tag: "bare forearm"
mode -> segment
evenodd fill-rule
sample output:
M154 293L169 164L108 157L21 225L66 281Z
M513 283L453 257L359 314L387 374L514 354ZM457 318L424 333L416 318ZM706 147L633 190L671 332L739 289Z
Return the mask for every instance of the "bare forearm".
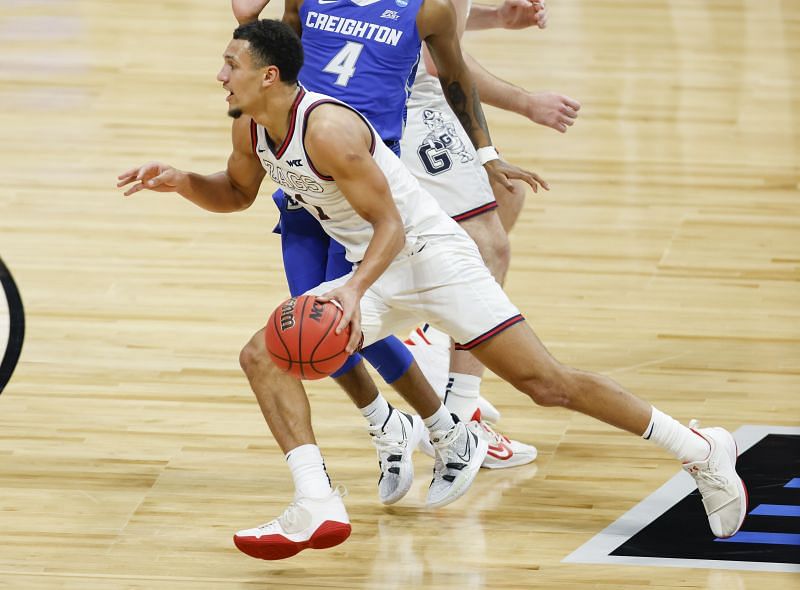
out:
M440 67L439 78L445 98L464 129L468 135L474 147L478 148L491 145L491 140L488 128L481 104L478 91L465 63L463 68L458 68L453 75L443 75Z
M225 213L243 210L249 207L254 199L249 197L234 186L226 172L220 172L209 175L203 175L191 172L185 172L182 180L176 187L177 192L196 205L211 212Z
M500 22L497 7L478 4L473 4L470 10L466 23L466 30L481 30L485 29L496 28L500 26Z
M525 89L518 87L495 76L488 71L471 56L465 52L464 56L466 64L469 68L483 103L522 115L526 115L525 109L528 93Z

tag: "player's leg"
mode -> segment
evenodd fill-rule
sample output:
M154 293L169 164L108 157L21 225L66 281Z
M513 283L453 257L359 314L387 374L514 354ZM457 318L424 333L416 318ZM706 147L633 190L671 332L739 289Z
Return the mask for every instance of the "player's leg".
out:
M407 494L413 482L413 453L419 445L432 455L432 448L425 425L439 422L439 428L454 428L441 401L425 380L408 350L396 337L390 335L363 348L361 353L379 373L386 383L394 387L418 414L410 415L392 406L380 392L358 355L352 355L341 369L331 376L347 394L368 422L371 439L376 448L379 466L378 491L381 502L388 505L397 502ZM333 280L349 273L353 267L345 258L344 248L332 239L327 254L326 280Z
M300 381L281 371L271 360L266 350L263 328L253 336L240 355L240 364L246 375L270 430L284 453L293 478L295 489L294 500L279 518L254 528L242 530L234 534L234 542L241 551L253 557L270 560L289 557L306 548L327 548L341 543L349 536L351 529L340 491L332 489L320 450L316 444L311 423L308 399Z
M463 495L470 486L483 462L489 447L487 441L473 432L444 406L422 375L414 362L394 383L399 385L405 398L423 418L423 422L430 434L430 440L434 449L434 475L428 494L428 505L432 507L444 506ZM378 293L399 283L409 284L408 259L392 264L361 299L361 325L367 350L375 340L410 323L414 317L411 312L391 306ZM321 285L311 290L311 294L323 294L348 280L349 275ZM380 458L384 444L392 444L381 435L379 443L375 438ZM412 422L411 429L416 430L416 424ZM394 409L393 413L402 414Z
M521 213L526 197L528 185L524 182L519 180L512 180L513 189L509 190L499 184L492 182L491 185L492 191L498 206L497 211L501 223L506 233L510 233L517 221Z
M496 212L497 205L486 174L468 137L442 97L428 97L423 104L412 95L408 108L408 121L402 142L402 160L423 186L439 203L446 213L459 223L477 244L485 262L498 282L502 283L507 272L510 258L510 249L507 235ZM451 351L444 398L445 405L463 421L482 421L480 386L485 367L468 352ZM491 447L484 466L495 468L510 467L527 463L534 460L537 454L535 447L507 439L493 430L488 423L478 430L483 435L488 436ZM419 354L421 363L426 363L430 356L444 356L433 352L425 339L417 340L412 333L410 337L415 343L412 350ZM499 417L492 404L484 404L485 408ZM517 449L510 453L507 448Z
M333 490L312 430L308 399L300 382L280 371L268 357L263 328L253 336L240 354L240 364L248 379L269 428L284 453L295 483L295 500L280 517L256 528L239 531L234 537L235 545L246 554L263 559L280 559L291 556L307 546L323 548L343 542L350 533L349 520L339 493ZM324 280L329 239L312 217L285 198L282 190L272 195L282 215L278 231L281 235L284 266L290 291L293 296L303 292L309 284L314 285ZM306 523L298 527L295 523Z
M560 406L580 412L654 442L683 462L685 468L697 481L712 530L719 537L732 536L742 524L747 506L746 490L735 470L736 448L731 434L719 427L696 431L683 425L632 394L610 378L562 365L547 351L499 286L480 263L474 250L450 240L448 252L431 252L431 260L442 267L437 274L444 285L438 293L432 293L429 309L440 309L439 321L461 343L459 347L471 351L491 370L542 406ZM480 318L480 322L463 322L462 317ZM458 301L446 306L436 306L437 301ZM446 265L438 262L444 253L448 261Z
M474 348L473 352L493 371L542 406L560 406L577 411L652 441L671 453L683 463L683 467L697 482L712 531L717 537L730 537L739 530L747 511L747 492L735 469L737 452L735 441L729 432L721 428L696 429L685 426L648 403L630 393L610 378L561 365L550 355L527 324L520 323Z
M485 264L499 284L503 284L510 260L510 248L508 239L495 208L475 216L464 217L458 222L476 244ZM467 351L451 350L449 377L445 395L445 404L462 419L470 420L478 408L481 382L485 369L481 362Z

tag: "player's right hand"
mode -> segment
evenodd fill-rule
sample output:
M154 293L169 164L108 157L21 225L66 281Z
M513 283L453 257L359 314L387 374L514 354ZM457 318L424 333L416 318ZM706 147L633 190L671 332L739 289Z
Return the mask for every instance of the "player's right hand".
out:
M348 354L352 354L358 351L363 341L363 335L361 329L360 294L346 283L345 284L316 297L316 300L322 302L332 301L342 309L343 315L335 329L335 334L341 334L349 324L350 330L350 337L345 349Z
M525 181L533 190L535 194L540 186L545 190L549 190L549 184L537 174L508 163L501 159L495 159L487 162L484 167L491 182L496 182L510 191L514 191L514 187L511 181L515 179Z
M131 183L137 183L124 192L125 197L145 189L161 192L177 192L179 183L185 178L185 173L168 165L157 162L150 162L142 166L130 169L119 175L117 187L122 187Z

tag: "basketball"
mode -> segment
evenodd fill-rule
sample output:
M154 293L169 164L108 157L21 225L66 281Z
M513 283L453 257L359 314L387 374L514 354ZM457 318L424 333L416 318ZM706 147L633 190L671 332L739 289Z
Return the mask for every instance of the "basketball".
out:
M266 325L265 336L267 350L274 363L282 370L300 379L313 380L325 377L333 373L341 367L349 356L345 349L350 336L349 326L338 335L334 332L344 312L336 303L316 301L314 295L303 295L283 301L272 313Z

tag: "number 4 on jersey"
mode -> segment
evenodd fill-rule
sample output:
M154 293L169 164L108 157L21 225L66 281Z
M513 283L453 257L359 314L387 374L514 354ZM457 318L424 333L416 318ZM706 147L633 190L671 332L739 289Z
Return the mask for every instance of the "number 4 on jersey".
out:
M358 59L363 48L362 44L354 42L347 42L344 46L330 61L323 69L324 72L336 74L337 78L334 83L339 86L347 86L351 77L355 74L355 67Z

